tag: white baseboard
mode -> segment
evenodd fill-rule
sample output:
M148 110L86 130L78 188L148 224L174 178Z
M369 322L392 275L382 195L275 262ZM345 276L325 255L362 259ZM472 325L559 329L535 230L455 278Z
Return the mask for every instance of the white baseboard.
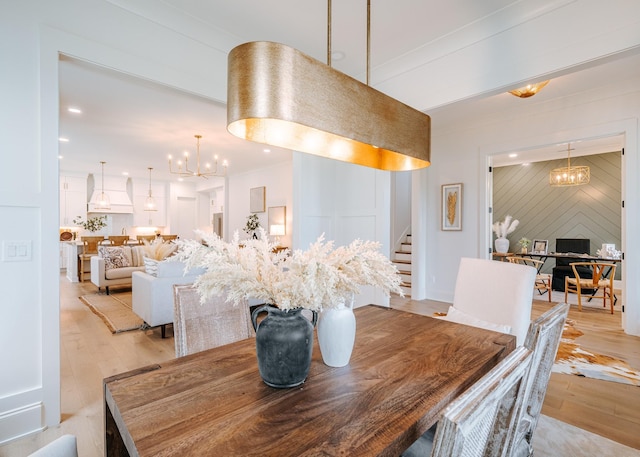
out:
M42 401L34 404L24 406L13 410L0 413L0 445L4 444L8 442L42 430L46 428L43 424L44 411Z

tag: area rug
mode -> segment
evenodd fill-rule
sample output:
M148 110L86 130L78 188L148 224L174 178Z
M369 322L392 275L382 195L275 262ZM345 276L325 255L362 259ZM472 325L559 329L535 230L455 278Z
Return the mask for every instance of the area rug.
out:
M142 328L145 322L132 311L132 296L131 292L126 292L113 295L94 294L81 296L80 300L84 303L97 315L103 320L112 333L118 333Z
M640 372L621 360L610 356L595 353L581 348L579 344L575 342L576 338L585 333L576 328L576 322L572 320L567 320L563 332L556 359L552 371L558 373L569 374L602 380L617 382L636 386L640 386Z

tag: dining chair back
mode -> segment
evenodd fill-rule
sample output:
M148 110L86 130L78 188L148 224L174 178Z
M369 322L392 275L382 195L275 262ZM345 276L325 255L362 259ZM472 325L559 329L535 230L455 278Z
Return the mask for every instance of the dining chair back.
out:
M424 435L402 454L402 457L426 456L430 452L431 457L488 456L503 456L506 450L512 447L510 441L515 438L516 414L524 397L525 387L525 378L532 359L531 351L521 346L516 349L461 395L447 406L443 413L443 417L438 422L432 442L424 442L429 439Z
M594 298L603 298L603 307L606 307L607 298L609 298L611 315L614 313L614 280L616 267L615 263L595 262L574 262L570 263L574 276L565 276L565 302L567 301L568 293L577 293L578 310L582 312L582 298L587 290L586 294L589 299ZM584 269L590 269L590 277L585 278L581 271ZM598 295L598 290L602 290L602 295Z
M160 235L163 241L173 241L177 239L178 237L178 235Z
M180 357L248 338L254 335L249 313L249 304L235 306L230 302L226 302L226 296L216 296L201 304L199 292L193 285L174 285L174 336L176 357Z
M130 236L126 235L112 235L108 237L108 239L114 247L115 246L120 246L125 245L128 241Z
M154 241L157 238L156 235L137 235L136 238L137 241L138 239L139 244L143 244L144 240L148 241L150 243Z
M532 352L532 361L526 379L526 388L524 398L520 410L517 414L518 418L515 438L509 442L510 447L504 455L521 457L533 455L532 439L541 411L552 369L555 360L570 306L566 303L560 303L531 322L524 346Z
M531 318L532 299L536 275L536 269L529 266L483 259L469 258L462 258L460 264L456 281L453 302L447 315L443 319L509 333L515 335L517 340L517 345L523 345Z
M508 257L508 262L530 266L536 269L536 275L534 288L541 296L546 292L548 297L548 301L551 302L552 289L551 284L551 275L546 273L541 273L540 270L544 263L543 261L530 258L515 256Z

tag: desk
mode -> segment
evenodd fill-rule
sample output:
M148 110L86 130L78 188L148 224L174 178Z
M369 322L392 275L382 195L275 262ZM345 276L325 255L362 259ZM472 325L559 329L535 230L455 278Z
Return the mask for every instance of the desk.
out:
M569 260L575 262L597 262L614 263L618 263L622 261L622 259L615 259L603 258L589 255L585 254L569 253L553 253L545 254L523 253L518 255L522 257L538 258L543 261L543 263L538 270L538 274L548 258L559 259L564 259ZM605 275L606 278L609 275Z
M105 455L162 456L336 456L398 456L438 420L443 408L493 367L515 347L515 337L468 326L373 305L355 309L357 321L357 338L350 363L347 367L335 368L324 366L316 340L310 374L302 386L290 389L274 389L264 384L259 375L253 338L108 378L104 382L105 410Z
M503 253L493 252L492 255L495 259L507 262L509 261L508 258L514 256L514 253L510 252L506 253Z

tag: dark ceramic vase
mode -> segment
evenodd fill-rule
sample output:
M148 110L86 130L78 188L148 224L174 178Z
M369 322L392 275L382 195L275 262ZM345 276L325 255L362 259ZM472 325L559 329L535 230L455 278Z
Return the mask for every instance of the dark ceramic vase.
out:
M317 313L312 310L313 316L311 321L302 315L302 308L286 311L281 310L271 305L264 305L255 309L252 313L252 321L256 334L256 349L259 371L264 382L271 387L280 388L288 388L297 386L303 383L308 375L311 363L313 344L313 330L317 320ZM264 312L268 315L258 323L258 315Z

